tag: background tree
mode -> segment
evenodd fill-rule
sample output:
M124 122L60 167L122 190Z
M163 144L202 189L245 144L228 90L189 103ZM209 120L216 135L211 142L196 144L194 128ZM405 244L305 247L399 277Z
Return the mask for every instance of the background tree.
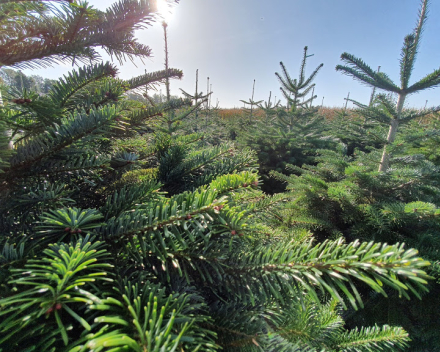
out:
M266 121L268 123L271 121L276 114L277 109L280 108L280 100L272 102L271 99L271 91L268 99L269 100L259 104L258 107L260 109L264 112Z
M31 90L41 94L47 94L52 86L56 81L48 78L44 78L38 75L34 75L28 76L19 71L4 68L0 70L0 76L3 81L3 84L21 91L24 89Z
M393 107L381 100L382 108L386 109L386 119L389 124L389 130L387 138L387 143L384 147L382 156L379 167L379 171L386 172L389 166L389 154L386 147L394 142L400 122L420 117L416 114L404 119L401 116L406 97L412 94L440 85L440 69L435 70L414 84L409 83L414 67L424 24L426 23L429 1L427 0L422 0L417 24L413 32L405 37L401 53L400 66L400 86L396 85L384 72L376 72L362 60L347 53L341 54L341 60L348 64L345 66L340 65L336 66L336 70L351 76L365 84L385 91L397 95L397 101L395 107ZM434 108L437 112L440 107Z
M245 115L249 117L249 119L248 123L251 124L253 120L254 106L258 106L257 107L262 103L262 100L258 101L254 101L255 85L255 80L254 78L253 85L252 94L250 99L247 101L243 100L239 100L244 104L243 110L245 113Z
M310 76L306 77L305 70L308 57L307 51L305 46L298 79L293 79L281 61L282 74L276 73L281 85L280 89L287 100L290 107L288 110L282 108L272 109L267 102L268 110L273 116L270 120L264 118L254 124L253 130L248 128L243 131L241 139L243 143L256 150L259 159L260 171L264 181L263 190L271 194L284 191L285 185L277 180L269 177L271 171L275 170L279 172L290 173L286 168L286 164L294 164L300 166L306 163L313 163L313 157L319 148L335 148L336 143L334 138L326 134L329 130L329 125L325 123L323 117L318 115L318 108L308 106L313 97L307 97L315 86L312 82L323 65L319 65Z

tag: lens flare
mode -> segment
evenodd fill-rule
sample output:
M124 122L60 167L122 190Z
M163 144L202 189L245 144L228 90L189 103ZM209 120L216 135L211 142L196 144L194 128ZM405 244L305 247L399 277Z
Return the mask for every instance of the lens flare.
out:
M157 6L158 12L165 22L169 23L173 15L171 11L172 9L167 0L157 0Z

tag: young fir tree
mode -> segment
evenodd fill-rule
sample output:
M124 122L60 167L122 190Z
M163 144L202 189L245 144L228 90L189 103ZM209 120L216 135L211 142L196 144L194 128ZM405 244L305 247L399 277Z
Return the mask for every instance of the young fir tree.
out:
M184 121L188 122L186 128L196 132L203 129L207 130L206 121L203 125L201 117L201 110L208 102L208 100L212 94L212 92L208 92L207 94L203 94L203 92L198 92L198 69L196 75L196 88L194 96L180 88L182 93L185 98L193 102L194 108L188 113L190 114L185 114L184 118L189 118Z
M244 103L243 110L244 114L248 117L248 119L247 123L250 124L253 122L254 115L254 111L255 111L254 107L258 107L262 102L262 100L258 101L254 101L255 85L255 80L254 78L253 84L252 95L251 97L248 101L242 100L239 101Z
M181 123L193 113L197 114L198 111L202 104L206 102L209 95L205 96L201 93L194 96L194 97L182 90L184 97L183 99L172 99L170 92L170 83L169 78L165 78L166 94L166 102L170 107L169 111L164 114L160 114L157 119L154 129L155 131L171 135L175 134L182 129ZM163 20L162 25L164 33L164 42L165 64L165 72L169 72L169 61L168 38L168 24ZM187 108L177 111L181 106L186 104ZM195 100L194 106L192 106L192 101Z
M289 110L279 108L274 111L274 116L269 120L263 119L256 124L255 129L244 133L243 142L255 149L259 158L260 172L265 178L263 190L270 193L274 193L285 190L283 185L268 176L273 169L279 172L289 172L284 168L288 164L294 164L300 166L305 163L312 163L316 149L334 147L334 141L325 135L328 128L324 122L324 118L317 114L319 108L309 107L309 103L316 97L307 97L316 84L311 83L323 65L319 65L308 78L305 73L307 58L307 47L305 47L302 62L300 68L300 74L298 79L292 79L283 63L281 61L282 74L276 73L281 85L281 90L284 96L288 100Z
M408 342L407 333L402 328L386 326L345 331L337 305L363 305L356 285L362 282L383 295L385 285L405 296L425 291L427 275L423 269L429 264L401 245L336 241L315 244L306 232L284 232L270 228L264 221L280 200L261 194L251 154L247 160L229 157L214 165L205 178L208 167L198 167L186 191L169 196L164 194L147 154L142 159L138 151L145 146L131 144L132 151L117 149L121 137L135 134L141 120L149 118L161 109L143 107L124 99L123 93L169 75L171 71L147 74L130 80L114 79L115 69L111 64L101 64L74 71L58 81L46 98L7 97L0 116L9 129L20 123L28 127L20 136L10 157L3 152L0 178L1 238L0 348L4 351L215 351L296 351L372 351L377 348L388 351L404 348ZM129 2L123 1L113 7L124 18L130 18ZM212 165L210 156L199 155L203 165ZM157 153L169 153L168 148L157 143Z
M273 119L276 114L277 109L280 108L280 104L281 102L280 100L272 102L271 99L272 94L270 92L268 100L262 103L258 104L258 108L262 110L263 111L265 115L265 119L266 123L268 123Z
M381 241L389 243L397 243L404 242L420 251L421 255L431 261L432 265L429 272L438 283L440 263L440 245L437 234L440 230L438 218L440 204L438 201L440 192L438 166L418 155L407 155L395 158L395 167L386 173L377 172L376 168L379 151L368 153L358 151L351 157L334 151L322 150L316 160L320 162L316 166L290 167L294 174L288 176L276 174L277 178L286 182L291 201L286 203L285 209L277 211L277 216L287 228L311 230L319 240L323 240L343 236L349 241L357 239L364 241ZM366 311L359 314L350 314L347 323L351 326L361 325L375 321L385 324L402 324L412 338L411 350L432 351L440 349L440 342L437 337L438 325L436 319L439 313L439 284L433 281L430 286L431 293L423 296L423 301L400 302L394 294L389 293L390 299L384 300L365 289L361 294L367 296Z
M402 114L406 97L412 94L440 85L440 69L435 70L417 82L412 84L409 83L416 59L424 24L426 23L429 0L422 0L417 24L413 32L405 37L402 49L400 63L400 86L395 84L384 72L376 72L364 62L350 54L344 52L341 56L341 60L348 65L344 66L340 65L336 66L336 70L341 71L345 74L349 75L365 84L388 92L397 95L397 102L393 108L388 100L379 101L386 113L382 115L383 119L389 124L389 130L387 138L387 143L384 147L379 167L379 171L384 172L388 170L389 166L390 156L386 148L394 142L399 125L400 124L421 116L417 114L403 117ZM440 107L432 109L438 111Z

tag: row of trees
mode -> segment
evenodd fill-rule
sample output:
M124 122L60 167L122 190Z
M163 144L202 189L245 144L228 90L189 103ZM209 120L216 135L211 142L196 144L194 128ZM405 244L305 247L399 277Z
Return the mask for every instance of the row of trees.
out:
M342 236L348 241L358 240L394 243L404 242L417 250L432 263L428 273L435 278L430 285L430 293L424 296L421 302L403 302L391 292L387 301L367 289L360 294L368 298L365 310L358 312L352 311L346 315L346 324L352 328L373 323L404 325L413 340L410 351L434 351L440 348L437 318L440 312L438 279L440 256L438 219L439 207L438 118L439 106L422 110L404 109L403 103L406 96L440 85L440 70L436 70L415 83L410 84L421 33L426 19L428 1L422 2L415 30L405 38L400 61L401 84L396 86L386 74L376 72L360 59L344 52L341 57L347 66L337 65L337 70L388 94L376 94L368 105L353 101L358 109L349 112L342 110L332 121L320 115L317 108L311 108L308 103L312 99L313 81L321 65L308 77L304 73L307 57L307 48L305 48L299 78L292 78L283 64L281 74L276 74L282 86L281 90L288 102L289 109L268 108L259 104L266 116L243 128L235 126L238 141L244 146L250 146L257 152L261 174L264 178L263 190L270 193L282 192L288 200L285 206L278 210L277 216L287 229L302 229L312 231L321 241Z
M47 94L55 82L55 80L44 78L38 75L27 76L22 71L4 68L0 70L0 78L2 83L10 88L14 88L20 91L27 90L31 90L41 94Z
M205 133L218 127L202 125L195 117L204 93L154 104L129 98L131 93L155 83L182 76L182 71L170 68L128 79L117 78L117 66L100 62L73 71L56 81L46 95L30 90L7 89L0 113L0 230L0 350L5 351L286 351L393 351L405 348L411 342L407 332L394 321L368 320L358 309L376 302L384 302L382 296L422 297L427 291L436 267L400 242L405 239L430 259L428 238L435 242L437 208L418 196L436 198L436 166L419 157L420 170L412 174L381 170L380 187L371 168L352 155L334 157L341 143L337 137L322 138L322 120L299 99L309 91L313 77L305 78L306 49L299 81L292 80L284 66L280 79L286 93L293 92L290 110L271 111L271 104L266 104L266 139L278 137L278 142L263 140L252 146L248 120L237 133L239 145L228 140L226 132ZM149 56L149 48L136 42L133 31L156 20L154 0L123 0L100 12L86 3L14 1L1 3L0 51L3 65L15 68L44 66L69 59L99 61L95 47L100 46L118 59ZM288 192L269 195L263 191L258 166L266 177L271 175L288 184ZM368 223L379 212L395 237L374 237L378 226L384 234L384 224ZM401 231L406 222L426 231L423 243ZM390 209L379 195L390 201L400 200L399 207ZM327 149L319 159L315 156L317 146ZM194 122L204 133L194 133ZM373 160L374 152L361 154ZM276 171L284 171L290 166L290 176ZM14 149L7 147L13 138Z

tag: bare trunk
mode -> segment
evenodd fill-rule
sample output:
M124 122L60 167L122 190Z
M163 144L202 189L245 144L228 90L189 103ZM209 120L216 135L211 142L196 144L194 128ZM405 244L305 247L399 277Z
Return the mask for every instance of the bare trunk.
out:
M209 105L209 99L208 97L206 100L206 106L205 123L205 128L207 128L208 124ZM209 78L209 77L207 77L207 94L209 98Z
M197 106L198 102L198 68L196 71L196 80L195 97L195 106ZM195 116L197 121L198 113L198 109L195 110Z
M250 113L249 122L253 121L252 120L253 114L253 102L254 96L255 82L255 78L253 82L253 87L251 100Z
M166 102L170 102L171 98L170 91L170 84L168 74L169 70L168 39L167 30L168 24L164 21L163 20L162 24L164 32L164 42L165 46L164 50L165 54L165 68L167 75L166 80L165 78L166 92ZM172 126L174 118L174 114L175 114L174 110L171 110L167 121L169 133L172 134Z
M345 115L347 108L348 103L350 95L350 93L349 91L346 99L345 97L346 102L344 108L344 115Z
M390 124L390 126L387 138L387 142L384 147L382 156L379 167L379 172L386 172L389 167L389 163L390 155L387 151L387 146L393 143L397 132L400 118L404 103L406 95L404 94L399 94L396 110L397 110L397 119L393 119Z
M164 48L165 54L165 68L167 75L168 73L169 68L168 63L168 45L167 30L167 26L166 22L164 22L162 23L164 31L164 35L165 49ZM167 102L171 101L170 100L170 90L169 77L167 76L165 81L167 98Z
M389 167L389 160L390 156L388 152L387 151L387 145L388 145L394 142L395 137L398 127L398 120L394 119L391 122L387 138L387 142L384 147L382 156L379 167L379 172L386 172Z

